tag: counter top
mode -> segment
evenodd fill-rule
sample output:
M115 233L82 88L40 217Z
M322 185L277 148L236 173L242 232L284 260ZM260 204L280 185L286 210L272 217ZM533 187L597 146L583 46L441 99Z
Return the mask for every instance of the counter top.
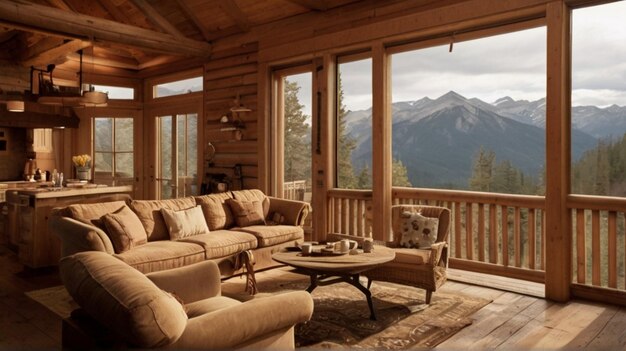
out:
M117 193L132 192L133 188L129 185L125 186L116 186L96 185L92 185L83 187L70 187L56 188L52 187L28 188L15 189L6 191L9 193L14 193L18 195L25 195L40 199L49 198L66 197L86 195L96 194ZM11 196L8 193L7 196Z
M52 186L54 182L48 181L31 181L19 180L17 181L0 181L0 188L4 188L13 189L17 188L34 187L32 188L43 186Z

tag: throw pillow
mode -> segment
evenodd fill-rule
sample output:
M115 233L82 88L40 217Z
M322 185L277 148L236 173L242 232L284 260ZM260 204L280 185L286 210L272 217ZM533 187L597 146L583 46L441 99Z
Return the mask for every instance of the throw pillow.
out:
M425 217L419 213L403 212L400 217L401 225L401 235L400 246L407 248L419 248L423 249L430 248L433 243L435 243L437 237L438 219L436 218Z
M119 254L129 250L136 246L137 246L147 243L147 236L144 228L138 217L128 206L124 205L122 208L115 212L107 214L101 217L101 221L106 229L105 231L111 240L115 252Z
M279 225L284 223L285 221L285 219L283 215L282 215L278 212L274 212L271 217L271 220L267 220L266 223L266 225Z
M263 206L261 202L256 200L252 201L248 201L232 199L228 199L228 203L233 213L236 222L239 227L244 227L254 225L265 224L263 213Z
M184 210L176 211L163 208L161 210L171 240L177 240L196 235L208 233L209 229L206 222L200 205Z

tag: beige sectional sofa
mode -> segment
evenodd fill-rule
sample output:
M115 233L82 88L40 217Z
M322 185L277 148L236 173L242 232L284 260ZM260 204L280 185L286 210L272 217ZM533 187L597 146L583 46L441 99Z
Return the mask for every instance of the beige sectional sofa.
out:
M259 190L254 189L165 200L134 200L72 205L54 210L49 221L51 230L62 239L62 257L85 251L102 251L108 253L144 273L159 271L188 265L209 259L217 263L223 277L239 273L241 268L236 262L241 253L249 250L254 256L256 270L278 265L271 258L272 253L302 241L304 237L302 226L309 211L309 205L305 202L269 197ZM178 229L191 224L208 229L189 233ZM198 205L202 212L204 223L196 223L193 218L197 219ZM170 215L185 218L178 223L171 224Z

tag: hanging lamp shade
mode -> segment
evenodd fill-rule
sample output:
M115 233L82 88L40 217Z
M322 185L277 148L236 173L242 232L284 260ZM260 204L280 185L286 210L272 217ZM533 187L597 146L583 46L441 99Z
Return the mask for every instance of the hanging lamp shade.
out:
M88 91L83 93L83 96L81 100L81 105L88 107L102 107L107 106L108 102L108 94L103 92L97 91Z
M7 106L7 110L11 112L24 112L25 110L25 105L24 101L16 100L10 100L6 102Z

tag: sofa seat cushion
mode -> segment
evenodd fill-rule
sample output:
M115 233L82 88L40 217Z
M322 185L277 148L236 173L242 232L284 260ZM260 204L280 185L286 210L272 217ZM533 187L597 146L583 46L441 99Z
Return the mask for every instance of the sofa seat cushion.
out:
M181 336L186 327L188 318L181 304L170 294L160 289L143 274L107 253L96 251L87 251L64 257L60 262L59 267L60 275L67 290L74 300L93 318L103 325L109 327L130 344L142 348L152 348L171 344Z
M187 242L202 246L205 251L206 259L214 259L229 256L244 251L256 248L257 246L257 239L254 235L240 231L228 230L216 230L206 234L195 235L195 236L182 239L178 242Z
M258 239L258 247L266 247L291 241L299 240L303 240L304 236L304 232L301 227L288 225L256 225L240 228L232 228L236 230L252 234Z
M421 265L426 264L430 262L431 250L429 249L400 248L399 248L394 249L395 253L395 258L393 262L412 264L417 265Z
M119 254L114 254L114 256L144 273L152 272L184 266L205 260L205 251L202 246L193 243L177 241L163 240L165 241L153 241Z
M185 197L185 198L158 200L133 200L130 204L130 208L136 213L143 225L147 235L148 241L166 240L170 239L167 227L160 210L164 208L175 211L185 210L197 206L193 197Z
M201 206L204 216L208 226L211 231L222 229L226 229L232 227L234 223L234 219L229 206L226 202L226 200L231 198L230 193L221 193L199 196L194 197L196 204Z
M188 318L193 318L199 316L222 309L234 306L241 304L241 302L237 300L224 296L218 296L210 298L204 299L187 304L185 306L187 313Z

